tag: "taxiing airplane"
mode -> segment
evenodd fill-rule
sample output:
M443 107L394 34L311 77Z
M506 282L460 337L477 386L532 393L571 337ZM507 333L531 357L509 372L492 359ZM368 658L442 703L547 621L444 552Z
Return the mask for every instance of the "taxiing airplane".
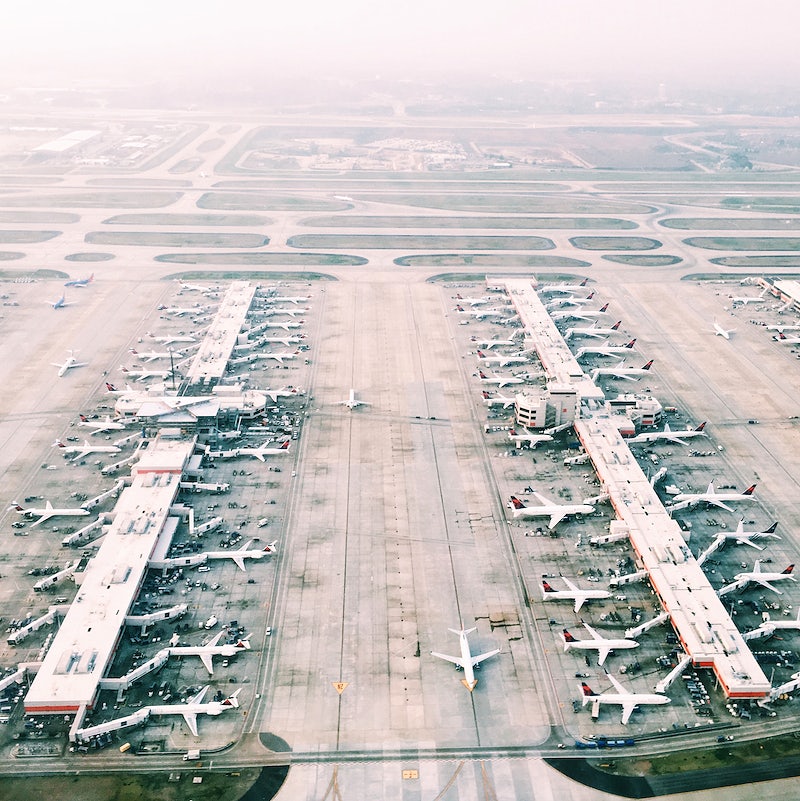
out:
M235 550L209 551L205 552L206 559L212 560L231 559L241 571L246 571L244 559L254 559L259 560L275 553L277 540L260 549L250 549L250 545L255 541L251 539L239 548Z
M482 392L484 404L490 407L496 405L502 405L504 409L511 407L516 403L516 397L506 397L497 395L492 397L486 390Z
M553 437L548 434L540 434L527 431L523 433L519 433L514 429L509 429L509 439L514 442L520 444L527 444L530 448L534 448L538 444L544 442L549 442L553 441Z
M350 388L349 398L346 400L340 401L335 404L338 405L342 405L347 406L351 410L363 405L367 406L372 404L367 402L355 399L355 389Z
M146 707L151 715L172 715L181 714L194 737L198 737L197 720L197 714L203 714L215 716L228 710L239 706L238 695L241 689L222 701L202 702L209 688L208 684L185 704L161 705L155 705Z
M602 666L611 651L632 649L638 647L639 643L631 639L605 638L587 623L583 622L583 625L592 638L588 640L578 640L564 627L562 637L565 644L564 651L579 650L598 650L598 664Z
M782 594L782 591L771 585L774 581L790 580L796 583L796 579L793 575L794 564L790 564L783 572L766 572L761 569L761 560L756 560L752 571L748 572L742 572L734 576L734 581L719 590L717 594L721 597L733 591L746 588L751 583L757 584L778 594Z
M70 354L64 363L52 363L52 366L55 366L59 368L57 375L62 378L70 369L85 366L89 363L79 363L74 355L75 351L69 349L68 353Z
M66 455L74 454L74 458L70 461L75 461L90 454L97 453L115 454L121 452L120 448L114 445L95 445L91 444L86 440L83 445L68 446L59 440L57 440L53 443L53 447L58 447Z
M730 334L734 332L737 329L727 329L723 328L720 324L714 321L713 328L715 335L721 336L727 340L731 339L730 338Z
M580 347L576 353L576 359L581 359L584 355L603 356L611 356L619 354L628 354L634 347L636 339L632 339L627 343L620 345L607 345Z
M693 429L688 429L676 431L671 430L668 423L666 423L663 431L642 432L634 437L627 440L629 444L654 443L662 441L666 441L678 444L686 444L685 440L700 436L707 436L705 429L706 423L704 420L700 425Z
M61 297L55 301L47 301L45 302L54 309L58 309L66 307L66 306L75 305L73 302L67 302L65 299L65 294L62 293Z
M478 372L481 382L485 384L495 384L499 389L512 384L520 384L524 383L523 379L515 376L488 376L483 373L480 369Z
M88 286L92 282L94 278L93 272L89 277L80 279L72 279L64 283L64 287L73 287L82 288Z
M607 328L599 327L596 323L588 327L574 327L568 328L563 339L568 340L574 336L597 338L605 338L612 335L618 331L622 321L621 320L616 322L613 326Z
M753 495L756 485L752 485L741 493L717 493L712 482L710 482L706 491L702 493L680 493L673 497L673 503L666 507L669 512L703 503L721 508L731 512L734 511L726 502L744 501L754 501Z
M611 367L599 367L592 370L591 377L593 382L600 376L630 380L638 380L643 376L648 375L654 360L649 361L641 367L634 367L626 366L623 360L616 365Z
M610 591L597 589L595 590L581 590L567 578L562 576L562 580L567 584L568 590L554 590L547 581L542 581L542 595L543 601L567 599L574 601L574 609L577 614L583 605L588 600L603 600L611 597Z
M201 293L219 292L221 288L219 285L209 286L180 282L180 289L184 291L197 291Z
M485 364L496 364L500 366L506 366L512 364L524 364L530 362L530 355L524 351L511 354L492 356L486 354L478 349L477 354L479 359Z
M198 656L210 675L214 673L212 659L214 655L228 657L235 656L241 651L250 649L249 635L239 639L234 643L218 645L219 641L227 632L223 629L205 645L199 646L193 646L179 645L178 635L174 634L170 641L169 650L170 656Z
M10 508L27 517L39 516L39 519L34 522L31 527L37 526L53 517L62 516L85 516L89 514L88 510L81 508L54 508L48 500L44 508L24 508L20 505L13 502Z
M257 448L240 448L236 450L236 456L252 456L263 462L266 456L282 455L288 452L290 440L286 440L279 447L269 447L266 442Z
M93 429L91 435L112 431L124 430L126 426L123 422L113 420L108 414L104 420L93 420L81 414L80 419L78 423L78 427L89 428Z
M476 627L458 630L448 629L459 637L461 652L460 658L432 651L432 655L451 662L464 671L464 678L462 682L471 693L477 684L477 680L474 675L474 668L478 667L481 662L499 653L501 649L497 649L474 656L471 653L468 640L468 633L476 631Z
M625 690L614 676L607 673L608 678L614 686L616 692L612 693L608 692L600 694L595 693L585 682L581 683L581 689L583 696L583 706L592 701L592 717L596 719L599 715L600 707L605 704L622 706L622 712L621 723L626 726L635 708L639 705L661 705L669 703L671 699L665 695L657 693L631 693Z
M552 529L567 516L589 514L595 511L594 506L586 503L574 504L559 504L551 501L538 492L532 493L542 505L536 506L527 506L518 498L514 496L510 498L513 509L513 518L526 518L549 517L548 528Z

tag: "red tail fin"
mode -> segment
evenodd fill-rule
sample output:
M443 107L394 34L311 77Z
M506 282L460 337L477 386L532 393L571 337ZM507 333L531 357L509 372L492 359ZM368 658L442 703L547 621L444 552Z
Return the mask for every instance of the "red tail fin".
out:
M593 299L595 293L593 290L587 297L586 295L586 299L589 300Z
M794 564L790 564L782 573L788 575L792 574L794 568Z
M706 427L706 421L703 421L695 430L695 431L700 432L704 431L705 425Z
M280 447L281 450L288 450L290 444L290 440L285 440Z
M618 320L612 327L611 325L612 330L617 330L621 325L622 320Z
M515 509L521 509L526 508L524 503L521 500L512 495L510 499Z
M650 360L641 368L644 370L649 370L651 367L654 361L655 360Z
M576 640L572 634L565 628L564 630L563 628L563 635L565 642L576 642Z
M544 593L551 593L556 591L551 587L547 581L542 581L542 585Z
M627 348L632 349L635 344L636 340L635 338L631 340L624 346Z
M115 392L117 391L115 387L111 384L107 382L106 381L106 385L107 391L111 392Z
M589 281L588 277L586 278L584 278L583 281L581 281L579 285L581 286L585 286L588 285L588 281Z
M483 373L484 372L480 370L478 371L480 379L485 379L488 377Z
M589 697L595 696L596 694L585 682L581 682L581 688L584 696Z
M79 414L79 415L81 422L88 422L88 418L84 415L83 414Z
M610 303L606 303L598 310L602 312L603 312L607 311L609 304Z
M742 494L748 496L753 495L755 489L757 485L755 484L747 488Z

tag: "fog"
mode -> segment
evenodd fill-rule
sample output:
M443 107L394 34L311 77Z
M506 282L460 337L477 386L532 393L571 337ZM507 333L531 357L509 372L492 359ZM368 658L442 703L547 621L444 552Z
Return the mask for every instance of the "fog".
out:
M704 2L682 0L661 4L637 0L552 0L499 0L491 4L481 0L410 0L394 4L362 0L301 0L277 4L273 2L198 0L146 0L124 4L94 0L14 2L4 4L4 23L0 31L0 82L6 86L82 83L231 82L268 79L275 84L342 76L410 78L478 75L531 80L557 77L674 80L733 85L756 82L795 84L800 70L800 56L793 40L800 17L796 0Z

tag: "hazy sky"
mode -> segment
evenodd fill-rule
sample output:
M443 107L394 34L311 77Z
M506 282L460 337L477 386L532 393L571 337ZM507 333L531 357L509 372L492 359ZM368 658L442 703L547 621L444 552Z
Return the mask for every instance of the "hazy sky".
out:
M700 83L708 76L726 75L733 82L753 74L771 74L796 84L800 69L796 39L800 14L799 0L671 0L662 4L643 0L555 0L541 3L534 0L404 0L390 3L377 0L226 0L136 0L122 3L111 0L5 0L0 31L0 67L6 83L69 82L74 76L148 81L157 76L223 73L234 76L269 71L278 79L294 74L326 75L355 68L365 74L439 72L518 74L523 77L563 75L591 77L596 74L678 76L692 75Z

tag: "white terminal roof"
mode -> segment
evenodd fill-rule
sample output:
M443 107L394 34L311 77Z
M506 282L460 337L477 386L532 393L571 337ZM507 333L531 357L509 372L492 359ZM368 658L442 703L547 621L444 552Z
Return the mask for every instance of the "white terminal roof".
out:
M791 298L796 305L800 305L800 284L797 280L783 279L773 281L776 289L786 296Z
M75 713L82 707L92 708L100 682L111 666L126 616L136 598L149 561L162 532L175 530L168 527L169 511L178 493L182 472L194 449L195 439L171 439L160 436L150 443L133 469L133 483L120 494L113 513L113 522L96 556L89 562L77 595L59 629L24 700L25 712L30 713Z
M190 366L187 377L192 384L222 378L225 374L226 368L256 291L256 286L244 281L236 281L231 284L222 300L212 323Z
M268 395L258 390L244 390L235 387L235 392L198 396L163 394L155 395L145 391L136 391L126 392L119 396L115 404L115 414L125 417L133 416L166 424L178 425L195 421L201 418L215 418L220 411L236 411L247 416L253 415L265 407Z
M98 130L77 130L63 136L58 139L45 143L33 148L34 151L55 153L64 152L85 142L100 135L102 132Z
M587 419L576 420L575 429L619 518L626 524L630 540L664 609L668 612L682 645L696 667L712 667L728 697L764 697L770 692L771 685L687 545L677 524L669 515L619 432L616 419L599 409ZM597 398L586 386L592 382L581 372L577 375L565 354L560 353L553 328L564 349L569 349L552 322L547 326L544 317L550 318L530 279L506 279L505 284L548 374L561 383L575 383L582 398Z

